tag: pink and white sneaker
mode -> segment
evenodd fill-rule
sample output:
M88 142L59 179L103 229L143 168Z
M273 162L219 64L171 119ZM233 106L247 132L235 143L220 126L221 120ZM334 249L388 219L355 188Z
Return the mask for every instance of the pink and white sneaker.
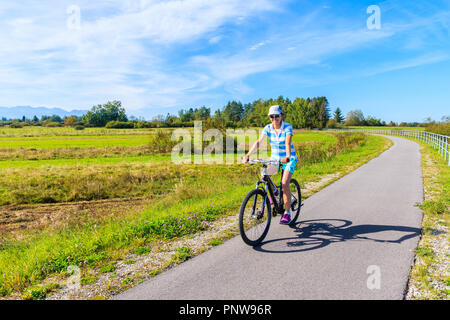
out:
M291 220L290 214L289 212L285 212L280 220L280 224L289 224Z

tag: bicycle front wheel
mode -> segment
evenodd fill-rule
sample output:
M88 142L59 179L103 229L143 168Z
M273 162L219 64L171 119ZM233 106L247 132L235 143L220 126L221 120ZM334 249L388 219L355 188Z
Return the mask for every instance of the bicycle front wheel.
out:
M271 220L271 210L269 200L267 197L264 205L265 192L260 189L255 189L248 193L241 205L239 217L239 227L241 236L244 242L249 245L255 246L261 243L267 234Z

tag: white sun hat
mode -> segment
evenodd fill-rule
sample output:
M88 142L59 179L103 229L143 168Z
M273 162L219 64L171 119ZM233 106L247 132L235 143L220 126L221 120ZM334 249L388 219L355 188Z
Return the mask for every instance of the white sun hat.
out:
M269 116L272 115L278 115L276 114L280 115L282 114L282 110L280 106L278 105L274 105L270 107L268 114Z

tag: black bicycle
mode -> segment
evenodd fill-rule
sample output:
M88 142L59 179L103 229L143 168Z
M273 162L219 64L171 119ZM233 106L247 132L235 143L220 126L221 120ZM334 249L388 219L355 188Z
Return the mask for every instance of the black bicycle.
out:
M262 163L261 178L256 184L256 188L248 193L241 204L239 216L239 226L241 237L245 243L252 246L256 246L261 243L267 234L270 226L272 215L284 214L284 207L283 194L281 184L276 187L270 176L278 171L281 162L276 160L263 160L261 159L255 160L250 159L249 164ZM301 191L299 183L294 179L291 178L290 184L291 198L291 220L290 225L294 225L299 216L302 204L301 199ZM280 176L283 177L283 169ZM270 209L273 205L273 210Z

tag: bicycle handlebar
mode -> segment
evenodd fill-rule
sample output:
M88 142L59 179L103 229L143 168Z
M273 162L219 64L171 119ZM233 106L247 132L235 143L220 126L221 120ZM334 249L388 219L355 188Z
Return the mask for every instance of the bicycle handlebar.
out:
M281 161L279 160L273 160L255 159L249 159L249 164L252 164L261 163L266 165L271 164L276 165L280 165ZM290 160L289 157L287 162L291 161Z

